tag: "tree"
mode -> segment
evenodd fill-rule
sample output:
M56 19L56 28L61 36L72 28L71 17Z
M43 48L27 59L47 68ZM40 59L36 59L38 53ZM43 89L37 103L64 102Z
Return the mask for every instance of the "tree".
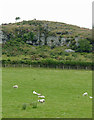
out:
M21 19L19 18L21 17L16 17L15 19L16 21Z
M92 46L88 40L86 39L80 39L78 42L79 44L77 48L77 51L80 52L90 52L92 50Z

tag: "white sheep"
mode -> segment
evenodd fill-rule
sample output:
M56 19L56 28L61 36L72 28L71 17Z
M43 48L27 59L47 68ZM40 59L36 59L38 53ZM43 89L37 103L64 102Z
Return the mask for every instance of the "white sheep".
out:
M39 96L41 96L41 94L39 93L36 94Z
M33 94L37 94L37 92L33 91Z
M45 98L45 96L37 96L40 98Z
M94 97L90 96L88 97L91 99Z
M39 100L37 101L41 103L45 102L45 99L41 99Z
M82 95L85 96L89 94L86 92Z
M13 88L18 88L18 85L14 85Z

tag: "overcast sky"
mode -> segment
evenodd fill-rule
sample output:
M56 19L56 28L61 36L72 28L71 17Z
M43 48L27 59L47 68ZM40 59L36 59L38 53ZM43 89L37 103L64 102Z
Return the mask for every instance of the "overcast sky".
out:
M69 24L77 25L81 27L90 28L92 28L92 4L93 0L0 0L0 24L2 23L6 23L15 22L15 17L20 17L22 21L23 20L31 20L35 18L38 20L45 20L54 21L63 22Z

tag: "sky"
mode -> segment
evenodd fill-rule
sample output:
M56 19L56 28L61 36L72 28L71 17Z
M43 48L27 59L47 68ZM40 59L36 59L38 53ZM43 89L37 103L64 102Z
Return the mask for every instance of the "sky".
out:
M38 20L43 20L54 21L61 22L69 24L76 25L81 27L90 28L91 30L92 26L92 4L93 0L0 0L0 24L5 23L14 23L16 17L20 17L21 18L20 21L27 20L33 20L35 17Z

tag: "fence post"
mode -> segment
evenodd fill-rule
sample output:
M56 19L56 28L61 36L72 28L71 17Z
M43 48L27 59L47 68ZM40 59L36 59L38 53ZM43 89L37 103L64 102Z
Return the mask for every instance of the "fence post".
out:
M87 71L87 67L86 65L86 69Z
M63 68L64 70L64 66L63 64Z
M58 68L58 66L55 67Z
M77 68L78 70L78 65Z

